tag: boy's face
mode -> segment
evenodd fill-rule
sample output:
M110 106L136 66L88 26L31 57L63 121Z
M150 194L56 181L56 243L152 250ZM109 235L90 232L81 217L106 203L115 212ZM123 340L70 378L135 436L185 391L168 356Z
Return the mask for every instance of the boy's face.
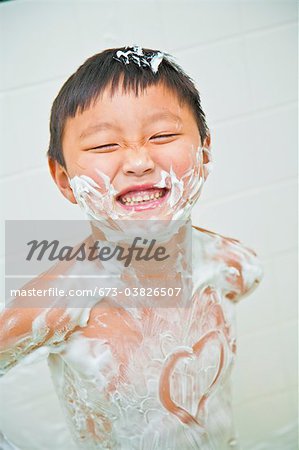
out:
M62 193L72 202L77 203L68 180L83 175L95 181L101 194L107 192L107 176L114 189L114 207L122 213L129 211L139 214L159 207L156 211L162 211L161 207L170 194L169 189L162 190L157 199L155 190L151 187L161 180L161 173L173 170L178 180L194 169L197 160L196 155L202 145L208 148L210 143L209 138L202 144L196 121L188 105L180 105L177 97L161 84L148 88L137 97L133 92L124 93L119 88L112 98L108 89L85 111L66 121L63 137L63 148L66 170L54 162L50 162L51 172ZM203 175L203 168L198 169Z

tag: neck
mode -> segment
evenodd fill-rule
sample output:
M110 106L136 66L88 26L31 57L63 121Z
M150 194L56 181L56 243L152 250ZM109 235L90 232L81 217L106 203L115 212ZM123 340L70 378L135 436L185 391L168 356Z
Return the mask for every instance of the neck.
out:
M109 266L114 268L118 266L122 281L128 286L156 289L156 293L160 296L160 288L182 288L189 291L192 280L192 232L191 219L183 221L171 221L164 223L160 221L148 221L144 223L137 221L126 221L127 235L117 230L113 233L107 233L97 222L91 222L93 242L97 242L98 247L109 246L114 254Z

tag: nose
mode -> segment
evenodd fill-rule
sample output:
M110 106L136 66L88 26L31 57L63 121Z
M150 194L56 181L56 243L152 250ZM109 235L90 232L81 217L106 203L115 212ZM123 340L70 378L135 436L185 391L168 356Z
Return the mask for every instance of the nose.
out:
M125 175L133 175L140 176L151 173L155 169L155 164L154 162L148 153L144 148L134 149L131 148L127 150L124 156L124 161L122 169Z

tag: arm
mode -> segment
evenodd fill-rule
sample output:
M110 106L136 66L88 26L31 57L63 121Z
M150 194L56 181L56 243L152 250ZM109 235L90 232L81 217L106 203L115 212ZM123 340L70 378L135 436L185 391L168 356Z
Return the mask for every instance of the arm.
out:
M57 351L58 347L62 344L77 327L86 327L91 309L99 300L94 297L80 300L79 305L76 297L65 296L55 297L46 294L42 297L22 296L14 298L0 314L0 376L4 374L24 357L37 350L46 354L50 351ZM60 275L75 274L72 264L59 264L49 270L22 287L22 291L27 293L34 288L47 292L47 289L55 287L66 293L71 288L92 287L84 285L84 279L64 277Z
M101 279L101 272L94 262L84 261L84 264L66 260L56 263L48 270L32 280L20 289L28 295L15 298L0 314L0 376L4 374L24 357L37 350L43 353L56 352L71 334L79 328L87 326L91 310L100 299L96 289L99 283L98 279L94 277L90 278L88 276L96 273ZM94 292L93 296L79 298L70 295L70 290L74 291L77 289L87 289ZM40 297L30 296L29 290L41 290L47 294ZM62 291L61 296L53 296L49 293L51 289L56 292Z
M226 267L224 280L223 291L226 298L234 302L237 302L254 291L260 282L263 276L263 271L261 263L255 252L251 249L242 245L238 240L222 237L222 250L219 257L220 257Z
M193 225L193 227L203 234L207 239L203 257L212 264L212 273L215 278L214 280L221 289L226 298L233 302L237 302L242 298L252 292L260 282L263 276L263 271L261 263L259 259L254 251L246 247L239 241L235 239L229 238Z
M22 307L22 303L24 299L15 299L15 307L5 309L0 315L0 376L4 375L9 369L13 367L22 359L34 351L43 347L45 354L50 347L52 351L65 341L72 332L79 326L86 326L89 316L90 308L32 308Z

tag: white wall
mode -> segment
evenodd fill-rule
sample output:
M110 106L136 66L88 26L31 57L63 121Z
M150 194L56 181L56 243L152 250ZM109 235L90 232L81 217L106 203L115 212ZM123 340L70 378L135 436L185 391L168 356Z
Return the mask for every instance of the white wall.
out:
M295 438L288 434L282 448L273 434L282 427L291 425L296 417L297 352L296 347L296 275L297 271L296 244L297 102L297 22L295 1L251 0L226 1L174 0L115 1L109 0L87 1L31 1L20 0L0 4L0 84L0 138L2 163L0 169L3 219L81 219L81 211L62 198L48 175L45 154L48 142L48 121L51 104L61 84L87 57L108 47L137 44L170 52L197 82L211 131L215 165L202 197L194 211L194 223L225 235L237 238L257 251L264 265L265 277L259 289L237 306L238 341L238 356L234 376L234 398L236 422L244 449L253 448L253 442L260 442L259 449L295 449ZM7 412L1 418L4 430L9 436L18 419L22 425L28 408L10 400L10 392L18 380L34 391L35 384L27 367L25 372L15 370L2 381L1 397ZM49 409L61 420L56 402L51 396L51 387L43 364L37 365L45 381ZM17 444L26 450L26 432L20 428ZM32 434L37 424L45 434L46 429L30 409L33 419ZM52 448L65 450L65 444L56 443ZM41 448L37 437L35 449Z

